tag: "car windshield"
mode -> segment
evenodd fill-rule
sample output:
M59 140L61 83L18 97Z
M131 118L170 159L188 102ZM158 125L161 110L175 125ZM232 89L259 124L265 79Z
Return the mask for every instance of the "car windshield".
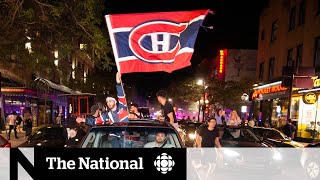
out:
M249 129L233 128L226 128L223 133L222 138L223 139L235 140L248 141L260 141L258 137L250 130Z
M173 129L167 128L161 128L139 127L107 127L105 128L93 128L85 139L81 147L86 148L148 148L153 147L168 148L181 148L178 137L176 133ZM159 137L157 142L156 140L156 135L160 136Z

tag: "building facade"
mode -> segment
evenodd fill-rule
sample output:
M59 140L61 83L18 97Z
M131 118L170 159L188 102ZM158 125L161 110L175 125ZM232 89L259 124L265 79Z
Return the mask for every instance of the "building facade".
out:
M318 101L314 104L305 104L303 98L307 91L312 91L318 96L317 86L311 87L308 82L316 81L316 75L320 74L320 0L270 0L267 7L261 12L260 16L258 50L256 69L257 69L256 78L257 82L251 95L253 102L253 114L255 118L262 122L270 122L272 126L280 128L285 124L287 119L291 118L297 127L296 137L309 138L316 138L319 133L317 122L320 122L320 116L316 116L318 110L317 107ZM311 69L311 73L303 73L304 69ZM288 84L288 77L290 82Z
M81 114L87 114L90 112L89 97L93 96L89 94L85 95L79 91L68 88L67 85L71 82L77 84L85 83L90 73L94 69L94 64L88 58L70 57L59 57L59 51L55 50L48 56L53 62L48 61L42 72L38 71L33 71L31 67L25 66L16 59L16 55L12 55L9 61L0 58L1 88L1 109L5 117L9 114L14 111L22 115L27 112L31 113L34 127L35 126L54 123L56 115L60 114L65 118L70 114L78 115ZM40 66L41 62L35 61L33 65ZM92 101L90 97L90 102Z
M255 77L252 75L256 74L256 70L257 50L253 49L219 49L219 55L215 58L212 72L211 77L219 79L219 80L227 82L232 81L236 81L240 82L240 81L245 79L253 82ZM243 99L242 107L241 108L242 112L240 112L243 119L248 119L249 115L252 110L251 107L251 103L245 97L249 95L249 92L243 92L243 97L238 97Z

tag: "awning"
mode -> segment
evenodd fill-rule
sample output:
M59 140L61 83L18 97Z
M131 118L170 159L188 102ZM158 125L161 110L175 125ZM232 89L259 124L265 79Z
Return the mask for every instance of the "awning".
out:
M54 83L51 81L47 79L38 77L33 81L39 81L46 84L51 88L68 94L71 95L77 95L88 94L86 93L81 93L83 92L73 90L63 85L58 84Z

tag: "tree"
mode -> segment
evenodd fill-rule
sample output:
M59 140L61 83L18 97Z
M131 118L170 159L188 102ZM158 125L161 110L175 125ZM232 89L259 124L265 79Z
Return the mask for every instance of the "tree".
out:
M203 87L200 86L196 84L196 81L194 77L189 77L189 78L178 80L171 83L167 90L168 90L168 94L170 94L170 96L174 97L174 103L186 109L186 108L190 107L201 99L203 95Z
M208 93L208 98L210 102L210 104L214 104L239 111L241 106L243 102L241 98L242 94L245 93L249 94L253 83L254 82L250 79L242 79L239 81L226 81L228 82L221 81L217 79L210 79L207 91Z
M38 71L49 74L55 70L54 61L55 57L53 51L58 50L60 58L70 59L75 58L100 64L101 63L100 67L110 70L114 63L111 58L112 52L111 47L106 30L103 29L104 25L103 16L104 0L89 0L77 1L73 0L67 1L43 0L32 0L28 1L20 0L4 0L0 2L0 34L0 61L5 62L17 62L25 67L29 67L30 71ZM58 70L63 72L63 68Z
M253 81L249 79L243 79L240 81L230 81L226 82L214 78L210 78L205 80L207 88L206 87L207 98L210 104L214 105L214 109L218 108L222 106L223 107L240 111L240 108L243 103L241 99L242 94L245 93L249 94ZM168 93L175 98L175 104L178 104L183 107L189 107L196 102L203 98L204 88L205 87L197 85L195 78L189 78L174 82L170 85L168 89Z

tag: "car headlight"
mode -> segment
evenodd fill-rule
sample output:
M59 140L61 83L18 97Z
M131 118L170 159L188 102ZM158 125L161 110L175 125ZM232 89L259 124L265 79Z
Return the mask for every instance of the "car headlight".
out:
M189 133L188 135L190 139L195 139L196 138L196 134L192 133Z
M282 160L282 157L280 152L278 151L274 151L273 158L273 160L278 161Z
M225 156L226 154L226 156L234 158L235 157L239 157L240 155L241 154L237 152L229 149L224 149L223 152Z

